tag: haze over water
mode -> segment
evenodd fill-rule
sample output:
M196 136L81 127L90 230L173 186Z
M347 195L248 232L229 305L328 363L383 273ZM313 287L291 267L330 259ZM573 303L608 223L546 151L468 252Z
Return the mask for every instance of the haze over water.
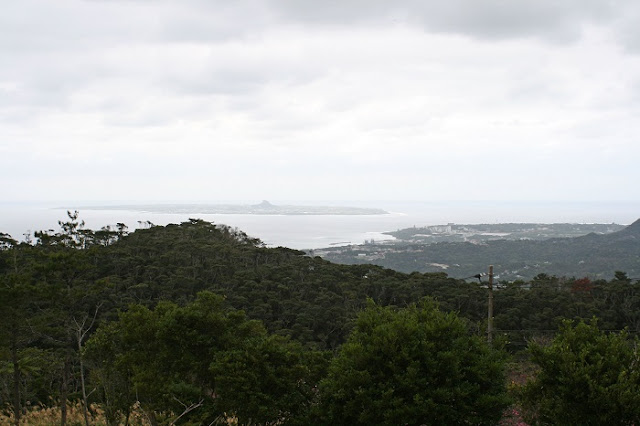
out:
M260 239L269 246L283 246L299 249L316 249L334 245L359 244L372 239L378 241L394 239L382 233L413 226L417 227L450 223L465 224L494 223L607 223L630 224L640 217L640 202L634 202L514 202L492 201L412 202L383 201L375 202L321 202L281 201L275 200L273 204L335 205L382 208L390 213L385 215L356 215L352 216L316 215L303 216L287 215L209 214L192 213L184 214L156 213L127 210L93 210L80 208L80 218L86 222L86 227L93 229L122 222L132 231L149 221L156 225L182 222L194 218L237 227L249 235ZM14 239L22 240L25 233L48 229L59 230L58 220L66 220L66 211L89 205L109 205L110 203L49 202L45 203L0 203L0 231L12 235Z

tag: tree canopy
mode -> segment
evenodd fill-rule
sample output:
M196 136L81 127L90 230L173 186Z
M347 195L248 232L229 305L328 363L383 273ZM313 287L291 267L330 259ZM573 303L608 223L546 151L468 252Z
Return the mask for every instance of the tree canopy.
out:
M244 313L224 307L222 297L203 291L194 302L181 307L169 302L161 302L152 310L138 305L121 314L118 320L100 328L91 339L86 350L95 367L93 371L95 382L101 385L109 419L115 424L119 418L127 418L129 408L139 401L150 418L157 422L157 413L163 413L169 419L176 419L182 416L200 424L210 424L226 415L236 417L242 424L275 422L282 418L290 418L303 411L311 399L311 388L316 378L312 377L314 369L305 365L305 361L314 357L304 354L300 345L279 336L270 336L259 321L247 319Z
M94 231L84 228L77 212L69 213L68 220L60 222L60 231L36 231L34 239L18 242L0 233L0 411L11 414L11 423L18 424L27 407L58 405L62 424L66 423L68 401L81 407L80 422L90 424L101 408L113 424L143 410L147 418L180 424L203 421L225 413L243 421L302 423L329 418L312 409L323 406L339 424L338 412L351 419L355 412L343 401L326 397L334 385L338 396L342 380L386 383L385 388L367 390L369 398L390 397L377 404L393 413L396 408L383 405L408 400L406 413L398 408L397 415L418 418L417 412L441 413L453 394L458 404L465 404L463 395L476 393L476 384L463 391L433 375L435 371L449 371L449 376L479 383L472 370L461 367L467 359L490 388L497 376L491 366L500 364L479 336L486 325L487 291L483 283L454 279L443 273L402 273L370 264L340 265L287 248L270 248L236 229L195 219L176 225L146 227L129 234L123 224ZM506 341L509 352L524 350L526 341L552 335L563 319L587 319L597 315L602 329L640 332L640 289L637 280L618 270L611 281L540 274L528 282L497 283L494 294L496 338ZM388 356L401 367L363 376L337 373L370 351L372 365ZM444 387L437 393L423 392L427 378ZM319 384L333 355L331 379ZM427 295L437 301L440 311L426 302L417 303ZM399 382L384 381L390 371ZM415 348L427 348L432 359ZM416 337L415 347L402 347Z
M321 383L321 406L328 424L426 424L430 425L453 424L496 424L508 402L505 391L503 370L505 358L500 352L489 347L484 339L470 333L466 323L453 312L446 313L439 310L432 301L424 300L418 304L399 310L376 305L372 302L358 317L355 328L330 365L328 376Z
M528 412L530 420L545 424L596 424L600 425L623 424L638 424L640 420L640 356L638 352L639 339L630 337L626 331L618 333L607 333L598 328L597 321L593 320L589 323L566 321L554 339L548 344L534 342L530 345L531 361L538 366L538 373L522 388L521 399Z

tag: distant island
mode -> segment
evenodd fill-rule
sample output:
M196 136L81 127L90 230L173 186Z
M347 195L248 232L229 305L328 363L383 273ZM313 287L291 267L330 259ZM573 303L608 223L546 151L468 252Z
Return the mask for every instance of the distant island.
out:
M264 215L378 215L389 214L387 211L375 208L366 208L342 206L317 206L295 205L275 205L265 200L260 203L251 205L231 204L150 204L95 206L85 206L77 208L80 210L121 210L138 211L154 213L177 214L241 214Z

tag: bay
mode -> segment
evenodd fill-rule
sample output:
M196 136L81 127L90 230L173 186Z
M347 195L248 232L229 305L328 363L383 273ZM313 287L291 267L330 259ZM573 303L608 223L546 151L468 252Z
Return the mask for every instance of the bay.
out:
M394 239L384 232L415 226L427 226L451 223L464 224L493 223L608 223L629 224L640 218L640 202L627 201L611 202L471 201L443 201L409 202L388 201L348 202L315 202L306 204L346 205L357 207L382 208L390 213L381 215L283 215L159 213L129 210L80 210L80 218L86 222L86 228L97 229L120 222L126 224L131 231L144 226L147 221L157 225L183 222L191 218L198 218L215 223L236 227L270 246L283 246L298 249L315 249L338 245L357 244L372 240L381 241ZM66 220L66 212L86 203L36 203L0 203L0 231L12 235L14 239L23 240L23 234L39 230L59 230L58 220ZM280 204L296 204L296 201L287 201Z

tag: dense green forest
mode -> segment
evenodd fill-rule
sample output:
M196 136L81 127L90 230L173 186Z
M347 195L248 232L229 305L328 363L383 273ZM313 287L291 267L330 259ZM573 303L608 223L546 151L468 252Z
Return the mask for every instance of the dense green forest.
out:
M566 319L576 320L576 330L597 316L592 339L611 333L621 337L614 349L630 345L640 328L640 294L637 281L618 270L610 280L540 274L530 281L503 282L494 292L495 334L493 346L486 343L487 294L486 281L453 279L444 273L403 273L370 264L340 265L284 247L270 248L239 230L195 219L166 227L152 226L129 233L123 224L88 231L76 212L60 223L60 231L36 231L34 238L20 243L0 233L0 407L7 422L19 424L35 411L56 407L56 423L72 423L75 414L83 424L344 424L441 424L444 418L452 424L497 424L510 403L523 404L530 421L553 418L563 407L552 410L526 392L540 375L526 373L528 386L511 377L534 362L542 369L549 354L534 352L538 358L528 358L527 346L534 342L546 348L549 342L574 332L571 324L556 332ZM620 391L630 407L639 378L637 352L618 357L610 370L625 369L630 384ZM639 420L623 403L619 418Z

